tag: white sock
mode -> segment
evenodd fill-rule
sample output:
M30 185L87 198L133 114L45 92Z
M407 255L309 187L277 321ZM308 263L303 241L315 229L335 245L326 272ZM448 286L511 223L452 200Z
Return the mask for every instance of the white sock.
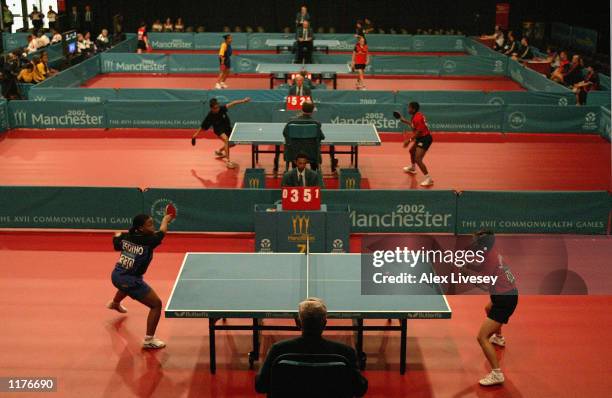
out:
M146 335L145 338L145 340L150 340L154 338L154 336L152 336Z
M501 368L495 368L497 369L492 369L492 372L497 374L501 374L502 373Z
M431 178L429 174L426 174L425 177L427 179Z

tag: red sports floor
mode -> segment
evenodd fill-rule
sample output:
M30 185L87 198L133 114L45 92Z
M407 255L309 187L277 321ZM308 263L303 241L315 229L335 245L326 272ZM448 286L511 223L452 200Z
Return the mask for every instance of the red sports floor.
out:
M366 76L366 84L368 89L375 90L412 90L435 91L526 91L521 85L509 78L493 77L446 77L442 78L422 76L409 77L405 76L380 76ZM216 82L216 76L211 74L177 75L121 74L101 74L86 82L82 87L91 88L156 88L179 89L213 89ZM230 89L269 89L269 77L265 75L249 75L241 74L228 77L226 82ZM345 90L355 90L356 75L341 75L338 79L338 89ZM326 81L330 90L332 84Z
M232 158L240 167L229 171L222 162L214 158L213 151L221 145L209 132L193 148L190 143L191 130L59 130L12 130L0 138L0 185L69 186L167 187L190 188L241 188L245 168L251 167L250 145L232 147ZM598 136L561 134L434 133L434 143L425 159L436 184L430 189L480 190L611 190L611 144ZM360 169L366 187L373 189L421 189L418 184L423 175L414 177L402 172L402 167L408 163L408 154L399 141L400 134L383 134L383 145L379 147L360 147ZM272 155L261 154L261 166L272 170ZM349 167L347 155L338 155L341 167ZM323 156L323 171L329 173L329 157ZM270 187L280 180L269 178ZM332 189L335 180L331 179L328 185Z
M168 348L155 352L144 352L140 347L147 312L144 307L128 299L125 303L130 312L124 316L103 308L114 292L109 277L117 255L111 249L111 233L0 232L0 303L2 310L2 329L0 341L0 375L57 376L59 385L59 397L255 397L253 382L255 371L248 369L247 356L251 340L247 332L220 332L217 346L218 370L215 376L209 375L207 320L162 318L157 335L168 343ZM410 320L408 335L408 372L403 376L399 375L397 357L399 342L397 334L378 332L366 334L364 347L368 357L367 377L370 385L367 397L466 397L541 398L608 397L612 388L609 335L612 324L612 296L521 296L517 311L504 331L508 347L497 350L507 379L503 386L488 388L479 387L476 381L489 370L474 337L484 316L485 296L452 296L448 298L453 311L452 320ZM185 251L251 251L253 244L252 236L170 234L158 251L146 277L165 303L168 297ZM266 351L273 342L291 336L288 332L265 332L261 351ZM328 337L352 344L352 335L329 332ZM359 237L352 237L351 247L359 247ZM41 394L24 394L19 397L37 397Z

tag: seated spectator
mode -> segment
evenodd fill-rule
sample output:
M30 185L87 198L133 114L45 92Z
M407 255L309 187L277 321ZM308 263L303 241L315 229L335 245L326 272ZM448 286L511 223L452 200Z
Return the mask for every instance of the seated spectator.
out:
M42 30L38 31L36 39L37 41L37 45L38 49L43 48L49 45L50 45L50 39L44 34Z
M194 27L192 26L188 26L185 30L185 32L189 33L193 33L194 31Z
M28 54L30 54L38 50L38 42L34 35L28 35L27 40L28 40L28 44L25 51Z
M581 81L582 81L583 77L582 72L583 67L583 63L582 58L578 55L574 55L567 71L563 76L563 83L568 86L572 86L576 84Z
M18 82L31 83L33 82L33 75L34 65L30 62L23 68L22 68L17 77Z
M551 75L551 79L556 82L562 83L563 81L564 75L569 67L569 62L568 57L566 51L561 51L559 54L558 64L554 70Z
M553 48L549 45L546 50L546 60L550 62L551 64L551 69L553 70L559 67L560 61L559 53Z
M281 355L289 353L318 354L335 354L343 356L347 361L353 374L353 395L362 396L366 393L368 385L367 380L361 375L357 366L357 358L355 350L351 347L340 343L325 339L322 336L327 320L327 309L325 303L319 298L309 298L299 304L299 323L302 333L300 337L275 343L271 347L265 360L255 380L255 390L260 393L266 393L270 391L272 364Z
M228 26L224 26L222 30L224 34L225 33L231 33L231 28Z
M86 40L84 35L80 33L78 34L77 35L77 50L79 54L87 55L91 55L93 52L92 44L91 41Z
M21 99L21 97L17 83L17 77L20 71L19 66L20 62L16 52L12 52L7 55L5 62L2 63L1 73L2 95L5 98L9 100L17 99Z
M573 90L576 95L577 105L586 105L587 101L587 94L591 91L599 90L600 83L599 79L599 75L593 66L589 65L586 69L586 74L582 80L574 85Z
M164 27L159 19L156 19L153 23L151 27L151 31L154 32L162 32Z
M185 28L184 22L183 21L181 17L179 17L176 22L174 26L174 31L177 32L184 32Z
M365 34L369 34L375 31L375 29L374 25L371 20L367 17L363 19L363 26L364 32Z
M521 46L518 54L518 58L521 60L532 60L534 57L532 50L527 37L523 37L521 40Z
M518 51L518 45L516 42L515 37L513 31L508 31L507 35L507 39L503 49L503 54L510 56Z
M94 42L92 41L90 32L85 32L84 37L84 41L87 47L90 51L91 52L97 52L97 48Z
M203 26L198 26L196 30L197 33L204 33L205 31L205 27Z
M40 58L35 56L32 60L33 67L32 72L32 77L33 83L39 83L45 80L46 76L44 66L41 62Z
M48 63L49 59L47 51L42 51L40 59L41 63L38 65L39 69L42 69L41 74L42 72L46 78L50 77L58 73L58 71L50 67Z
M171 18L168 17L165 22L163 26L163 31L166 32L173 32L174 28Z
M100 34L97 38L95 43L97 48L101 51L105 51L109 49L110 47L110 39L108 35L109 34L107 29L102 29L102 30Z
M505 39L504 34L499 25L496 25L493 34L489 35L485 35L484 34L483 39L493 39L494 43L493 50L498 51L502 51L503 48L505 43Z
M311 96L311 88L305 85L304 82L304 78L301 74L296 76L294 80L294 84L290 87L289 91L289 95L292 96Z
M51 44L53 44L60 43L62 40L62 36L60 32L55 29L52 29L51 32L51 36L52 36L51 40Z

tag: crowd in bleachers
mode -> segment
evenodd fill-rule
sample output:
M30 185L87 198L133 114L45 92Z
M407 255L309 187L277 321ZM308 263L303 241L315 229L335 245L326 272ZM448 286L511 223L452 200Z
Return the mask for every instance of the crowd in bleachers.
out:
M520 62L528 62L535 59L542 61L547 61L550 65L550 69L546 75L552 80L571 89L576 95L577 105L585 105L588 92L599 89L600 84L599 80L599 76L593 63L585 64L583 57L579 54L573 54L570 58L568 50L555 48L549 45L544 54L540 54L538 50L531 46L527 37L523 37L518 41L512 29L505 32L497 25L493 34L484 38L494 39L493 49Z

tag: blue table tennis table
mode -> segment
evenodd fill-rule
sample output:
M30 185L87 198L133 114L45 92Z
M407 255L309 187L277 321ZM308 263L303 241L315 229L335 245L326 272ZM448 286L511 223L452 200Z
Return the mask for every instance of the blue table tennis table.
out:
M346 73L350 73L351 70L349 64L276 64L260 63L256 68L256 73L266 74L270 74L270 89L274 89L274 81L279 78L278 75L286 82L289 75L299 73L304 70L313 75L318 77L321 82L325 79L331 79L333 83L333 88L337 89L337 74Z
M322 129L325 139L320 144L328 149L322 149L322 153L328 153L333 157L337 154L350 154L351 162L355 168L359 167L358 159L359 151L359 146L378 146L382 144L376 127L372 124L330 124L322 123ZM274 168L278 171L278 157L280 153L280 146L284 144L285 140L282 133L286 123L241 123L235 123L229 139L229 143L240 145L251 145L252 168L255 168L261 153L275 153ZM275 150L268 150L260 149L260 145L275 145ZM336 150L335 146L348 146L350 150ZM336 166L332 164L332 172Z
M319 297L326 302L329 319L352 319L352 325L327 325L327 330L347 330L356 332L356 346L361 368L365 367L366 357L363 351L363 331L397 331L401 332L400 353L400 373L404 375L406 368L407 319L442 319L451 317L451 309L439 286L422 284L410 289L410 295L361 295L361 254L355 254L227 253L187 253L184 259L165 310L166 318L209 318L210 370L212 374L216 372L216 355L215 338L217 330L248 330L253 332L253 349L249 354L250 366L259 359L260 344L259 339L260 332L266 330L300 330L294 325L264 325L264 318L296 319L298 303L309 297ZM399 325L364 325L364 319L399 319ZM251 325L230 325L218 320L227 318L253 319ZM432 267L426 263L421 267Z

